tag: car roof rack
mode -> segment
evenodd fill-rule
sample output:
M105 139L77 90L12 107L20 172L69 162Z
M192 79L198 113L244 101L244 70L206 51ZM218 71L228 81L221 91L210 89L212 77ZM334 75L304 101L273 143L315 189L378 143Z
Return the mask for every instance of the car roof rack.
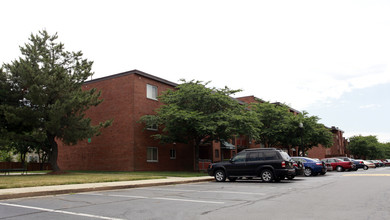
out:
M242 151L251 151L266 150L279 150L275 148L248 148L250 149L246 149Z

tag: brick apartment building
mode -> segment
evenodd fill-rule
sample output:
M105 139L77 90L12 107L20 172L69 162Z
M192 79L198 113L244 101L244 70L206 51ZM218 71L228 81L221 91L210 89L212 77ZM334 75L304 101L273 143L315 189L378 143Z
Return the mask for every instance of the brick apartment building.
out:
M343 131L338 128L333 126L333 127L329 128L333 135L333 144L330 148L326 148L322 146L314 147L307 152L308 156L308 157L315 158L321 158L319 159L325 158L343 156L348 156L348 153L346 148L348 144L348 142L343 136L344 131Z
M154 110L162 104L156 98L165 90L172 89L178 85L168 81L137 70L134 70L85 82L83 88L86 89L96 88L102 91L101 97L105 100L99 106L91 108L87 112L87 117L91 118L93 124L110 119L114 120L111 126L102 130L101 135L84 141L80 141L77 145L65 147L63 143L59 143L58 165L64 170L101 170L132 171L165 170L193 170L194 158L194 151L192 146L181 144L169 144L163 145L149 136L158 132L156 128L151 128L144 130L143 124L137 122L141 116L148 114L155 114Z
M156 97L166 90L175 88L177 84L137 70L130 71L92 80L85 82L82 89L96 88L102 92L101 96L104 100L99 106L93 107L87 111L87 117L91 118L93 124L113 118L112 126L103 129L100 136L90 138L73 146L66 146L59 141L58 165L64 170L96 170L119 171L135 171L194 170L194 146L187 144L176 143L170 144L161 144L150 136L159 132L155 126L144 130L144 125L138 122L141 116L155 114L155 110L162 104ZM219 161L230 158L243 149L264 147L251 140L246 136L238 136L230 140L201 144L199 151L200 169L205 169L208 163ZM342 136L342 131L332 127L332 131L335 135L335 145L331 148L316 147L309 151L309 156L319 158L328 157L332 155L344 156L345 140ZM253 96L247 96L236 99L243 103L263 102L262 100ZM290 147L284 150L292 156L297 156L298 147ZM297 110L290 108L290 113L299 114Z

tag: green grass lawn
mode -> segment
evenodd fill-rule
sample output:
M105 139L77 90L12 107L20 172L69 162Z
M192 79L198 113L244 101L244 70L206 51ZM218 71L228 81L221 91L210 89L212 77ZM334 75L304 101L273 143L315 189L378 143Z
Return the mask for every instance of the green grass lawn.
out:
M43 172L29 172L28 171L29 175L0 175L0 189L11 188L30 187L39 186L60 185L71 184L90 183L103 182L126 181L140 180L149 179L156 179L170 177L188 177L203 176L208 175L204 173L190 172L111 172L89 171L68 171L64 174L56 175L51 175L46 172L42 173Z

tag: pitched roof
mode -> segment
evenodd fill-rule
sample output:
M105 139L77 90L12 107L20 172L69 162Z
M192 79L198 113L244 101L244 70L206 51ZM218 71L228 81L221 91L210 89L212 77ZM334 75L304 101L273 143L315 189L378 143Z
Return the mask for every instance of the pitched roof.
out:
M84 84L87 84L100 81L111 79L119 77L126 76L132 74L136 74L162 83L175 87L179 85L175 83L169 81L152 75L135 69L136 70L133 70L116 74L103 77L95 79L90 80L85 82Z

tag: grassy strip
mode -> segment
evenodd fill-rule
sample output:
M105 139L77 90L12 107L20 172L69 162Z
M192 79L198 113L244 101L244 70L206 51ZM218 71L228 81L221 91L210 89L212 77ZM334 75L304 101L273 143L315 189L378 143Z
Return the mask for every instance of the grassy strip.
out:
M76 184L89 183L106 182L125 181L129 181L151 179L158 179L165 178L170 176L175 177L186 177L203 176L207 175L203 173L187 172L111 172L89 171L68 171L67 173L59 175L40 174L32 175L0 175L0 189L13 188L29 187L42 186L57 185Z

